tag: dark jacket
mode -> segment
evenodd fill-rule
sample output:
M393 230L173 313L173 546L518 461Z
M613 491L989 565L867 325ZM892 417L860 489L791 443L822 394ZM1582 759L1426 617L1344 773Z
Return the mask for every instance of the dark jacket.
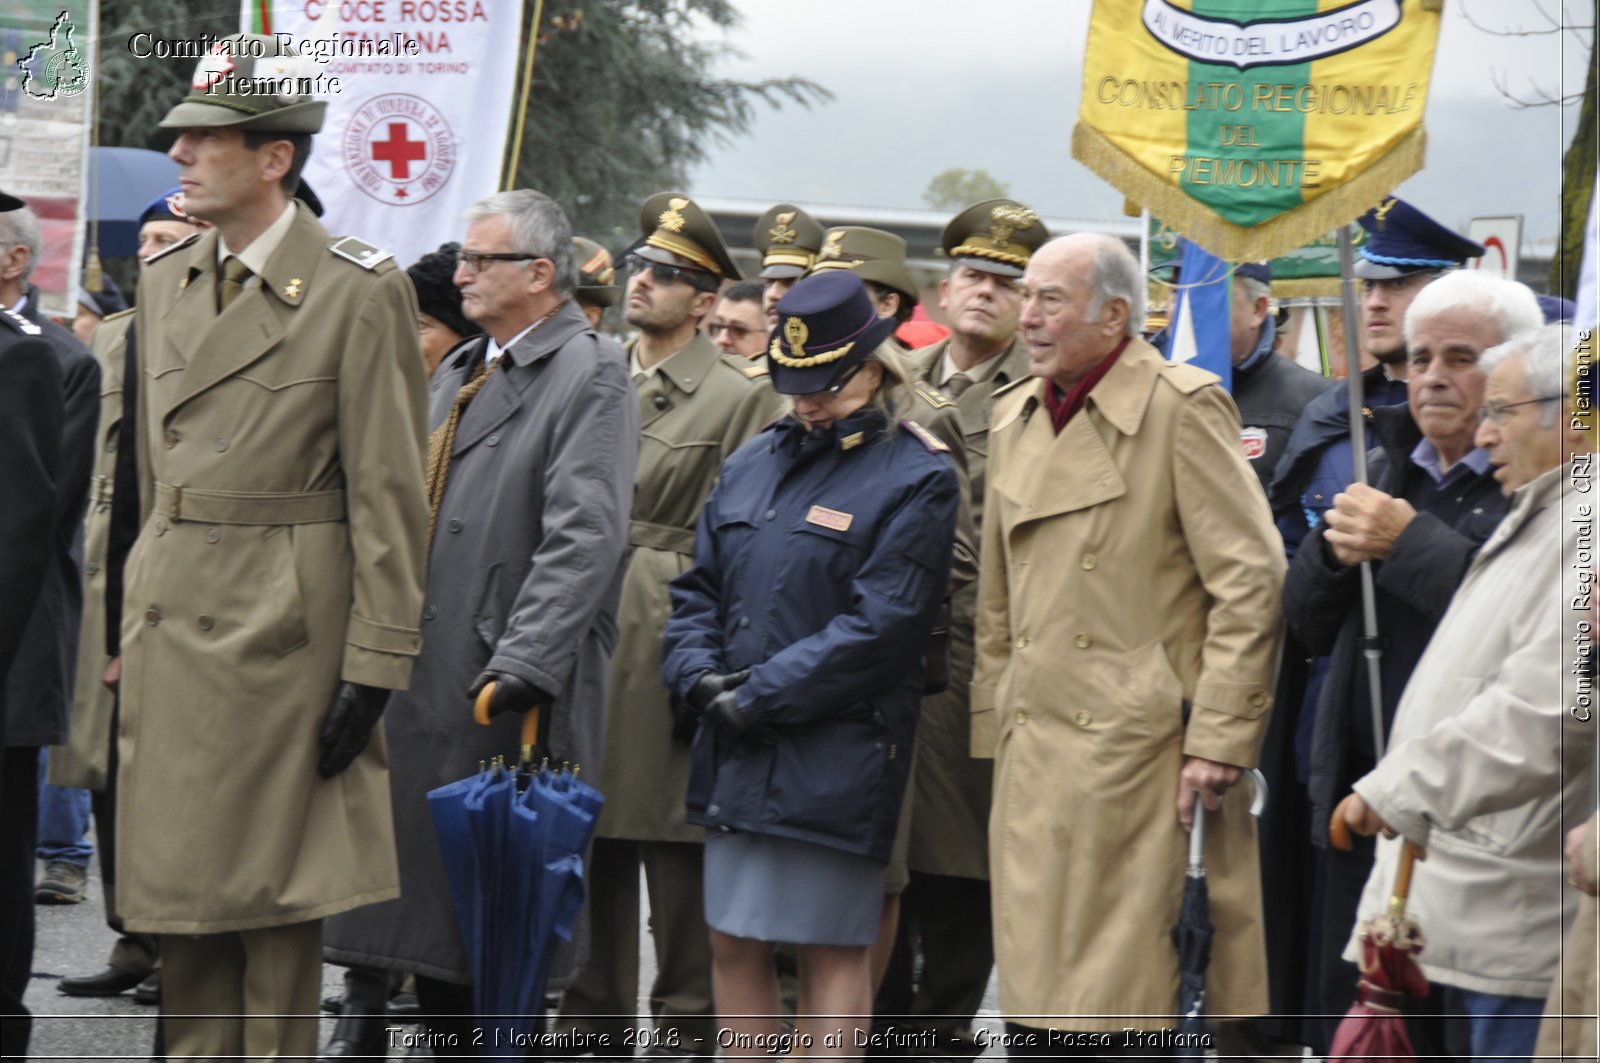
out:
M1405 405L1375 409L1373 425L1382 449L1371 456L1372 481L1379 490L1412 503L1418 514L1395 541L1389 559L1373 564L1378 631L1383 653L1381 664L1385 734L1391 725L1403 688L1476 552L1505 514L1508 502L1490 473L1471 475L1442 492L1409 455L1422 437ZM1322 525L1310 532L1290 566L1284 589L1285 616L1291 633L1313 654L1331 656L1331 668L1319 696L1312 740L1309 788L1314 842L1327 846L1327 822L1336 804L1375 762L1365 660L1361 652L1362 614L1359 567L1339 564L1323 541Z
M1257 348L1245 362L1233 368L1231 390L1241 420L1241 436L1246 456L1264 491L1270 486L1276 466L1306 406L1316 397L1333 386L1333 382L1275 353L1272 348L1276 337L1276 325L1269 316L1263 323Z
M38 599L57 524L57 506L63 413L61 367L38 327L5 308L0 308L0 492L6 501L0 507L0 677L8 672ZM11 736L11 713L16 711L18 728L32 729L24 706L8 707L4 687L0 683L0 744L32 744Z
M42 586L10 669L5 673L7 716L4 741L9 745L49 745L65 742L83 605L83 523L95 453L99 409L100 368L89 349L69 331L50 321L39 309L37 291L29 291L23 316L39 326L57 361L61 376L62 418L53 543L44 567Z
M887 861L909 772L921 693L924 646L949 579L960 482L942 443L906 423L888 430L881 414L870 410L809 433L791 417L769 427L729 458L700 516L694 566L672 582L662 677L670 690L682 696L703 671L752 670L738 694L741 712L780 735L775 746L730 739L707 724L696 733L687 805L690 823L795 838Z
M1342 380L1315 397L1304 409L1276 466L1268 492L1270 505L1291 554L1329 506L1334 495L1344 490L1353 480L1349 438L1350 426L1347 382ZM1363 408L1368 432L1373 431L1372 410L1406 403L1407 384L1389 380L1379 365L1362 373ZM1307 510L1314 513L1316 519L1308 519Z

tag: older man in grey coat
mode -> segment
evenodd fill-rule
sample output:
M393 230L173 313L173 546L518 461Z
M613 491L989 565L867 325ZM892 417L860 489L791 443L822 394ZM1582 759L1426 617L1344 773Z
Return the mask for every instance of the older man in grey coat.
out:
M608 662L617 637L616 619L639 439L637 404L619 347L595 333L571 297L575 286L570 223L555 202L537 191L519 190L490 196L471 207L455 282L462 289L464 313L487 331L448 354L431 382L429 491L434 513L421 652L410 689L393 697L386 714L402 897L328 921L323 941L331 960L413 971L431 1032L472 1053L470 972L425 796L429 790L475 772L485 757L517 755L523 712L538 707L547 723L543 743L555 758L579 762L590 781L601 776ZM472 698L490 679L496 682L488 729L473 723Z

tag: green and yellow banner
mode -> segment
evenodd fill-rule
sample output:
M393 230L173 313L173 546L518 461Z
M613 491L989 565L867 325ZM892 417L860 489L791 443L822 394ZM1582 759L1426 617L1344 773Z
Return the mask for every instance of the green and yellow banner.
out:
M1425 138L1422 123L1440 18L1436 0L1095 0L1086 46L1082 103L1073 136L1073 155L1095 172L1217 256L1234 261L1270 259L1305 245L1362 214L1422 165Z

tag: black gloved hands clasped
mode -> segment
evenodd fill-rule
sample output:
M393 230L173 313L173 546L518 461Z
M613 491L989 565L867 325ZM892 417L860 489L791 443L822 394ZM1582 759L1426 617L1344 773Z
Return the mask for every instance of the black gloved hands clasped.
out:
M745 669L726 675L706 672L696 679L687 696L688 703L706 720L734 739L742 739L761 745L774 745L778 737L775 729L767 725L753 726L748 716L739 709L736 688L749 679L749 670Z
M331 778L344 771L367 746L372 731L384 711L391 692L387 689L341 681L318 736L319 754L318 772L323 779Z

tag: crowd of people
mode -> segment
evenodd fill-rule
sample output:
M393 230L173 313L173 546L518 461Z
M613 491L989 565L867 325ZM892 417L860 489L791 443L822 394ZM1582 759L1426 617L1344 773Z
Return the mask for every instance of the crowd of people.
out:
M547 1056L807 1055L1168 1057L1179 1050L1177 922L1192 831L1202 822L1213 937L1204 1004L1219 1057L1325 1054L1362 978L1357 923L1386 907L1403 843L1426 850L1411 896L1433 994L1403 1005L1417 1051L1442 1058L1596 1058L1593 417L1591 340L1523 284L1464 267L1484 249L1392 196L1361 217L1361 401L1283 353L1267 263L1239 263L1232 278L1231 381L1165 358L1138 260L1119 238L1050 232L1025 203L987 199L949 219L934 324L895 233L822 225L799 205L777 204L755 224L760 276L746 280L708 213L677 191L650 196L620 262L533 189L488 195L466 213L460 238L402 270L383 249L327 231L301 174L325 107L307 96L233 99L228 80L180 100L163 120L182 182L143 213L136 306L96 284L70 329L44 316L28 278L41 249L25 202L0 192L0 661L0 793L0 1021L6 1057L26 1058L34 905L84 897L93 820L111 941L104 968L60 979L65 995L135 994L161 1006L157 1058L383 1058L405 994L427 1029L410 1054L471 1058L479 1041L470 960L426 795L517 749L528 713L539 714L538 752L581 769L604 792L578 931L552 962ZM347 968L332 1041L317 1043L323 963ZM240 85L286 46L265 37L234 60ZM995 973L1004 1035L973 1024ZM1271 796L1258 823L1243 778L1259 763ZM647 905L656 970L640 972L640 913ZM1353 410L1375 446L1351 447ZM625 345L602 327L620 306Z

